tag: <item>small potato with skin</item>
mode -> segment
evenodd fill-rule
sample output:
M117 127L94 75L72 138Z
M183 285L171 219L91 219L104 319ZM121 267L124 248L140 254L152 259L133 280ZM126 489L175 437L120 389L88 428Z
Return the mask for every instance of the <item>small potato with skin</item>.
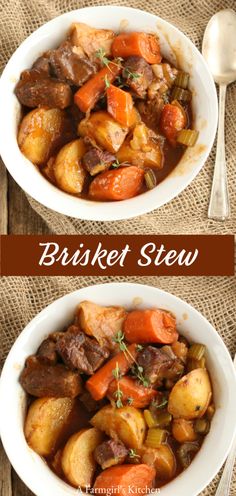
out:
M128 137L125 141L119 150L117 154L117 158L120 163L127 163L135 166L146 167L150 167L160 169L163 167L163 157L160 145L156 142L150 139L146 146L146 150L141 149L137 151L138 150L133 149L130 143L130 139Z
M34 165L44 165L52 154L55 147L58 143L61 137L65 116L64 112L59 109L50 109L38 108L28 113L23 119L20 125L18 135L18 144L21 151Z
M170 393L168 405L168 412L172 414L174 418L182 418L188 420L199 418L203 416L210 402L212 395L212 390L208 372L204 369L199 368L192 371L180 379L174 386Z
M87 136L91 139L95 140L98 145L105 150L112 153L116 153L120 148L123 143L128 132L128 128L122 126L111 116L105 111L99 111L93 113L89 118L81 121L78 128L78 134L83 137Z
M102 408L91 420L91 424L101 430L114 439L122 441L126 447L136 449L141 447L144 441L146 426L144 418L141 411L131 406L128 406L117 409L110 405Z
M86 148L84 144L83 140L79 139L71 142L65 145L60 151L57 156L53 165L54 176L57 184L62 190L68 193L74 194L78 194L82 192L82 191L87 174L81 163L81 160L86 151Z
M73 435L68 441L63 451L61 463L64 474L70 483L74 486L87 487L91 487L96 467L96 462L93 454L96 448L103 440L103 435L97 428L90 428L88 429L83 429L79 432Z
M58 440L62 434L75 406L75 400L68 398L41 398L34 401L30 406L26 420L25 427L25 436L28 444L35 452L42 456L50 456L56 449Z
M156 474L158 479L165 480L169 480L173 478L175 474L176 470L176 460L173 452L169 446L164 444L156 448L141 448L140 453L142 463L146 464L156 469Z

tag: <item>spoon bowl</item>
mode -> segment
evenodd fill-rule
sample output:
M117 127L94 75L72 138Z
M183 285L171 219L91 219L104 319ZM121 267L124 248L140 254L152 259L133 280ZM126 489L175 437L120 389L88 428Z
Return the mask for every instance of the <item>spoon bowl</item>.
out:
M216 83L221 84L229 84L236 80L236 13L231 9L224 9L215 14L210 20L205 31L202 48L203 55L207 62Z

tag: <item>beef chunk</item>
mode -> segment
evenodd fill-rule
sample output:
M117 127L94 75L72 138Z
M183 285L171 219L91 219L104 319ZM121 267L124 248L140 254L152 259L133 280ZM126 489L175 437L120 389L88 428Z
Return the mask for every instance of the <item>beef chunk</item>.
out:
M136 56L131 56L127 58L124 64L123 77L126 81L126 82L137 96L141 98L145 98L147 89L152 82L154 77L153 72L151 67L142 57Z
M41 56L35 61L33 65L33 69L35 69L41 73L43 73L47 76L50 76L50 63L49 56L50 52L48 52L48 53Z
M40 346L37 353L37 356L40 357L40 360L51 365L55 365L57 363L58 357L56 350L56 345L54 341L52 339L48 338L49 339L44 340Z
M101 409L106 404L106 400L105 399L98 401L94 400L88 391L84 391L84 392L80 397L80 401L85 407L88 412L95 412Z
M140 114L143 122L150 128L156 131L158 126L161 114L164 104L164 100L161 96L157 96L155 99L147 101L142 101L138 102L137 107Z
M106 350L99 346L96 340L89 338L82 332L81 332L77 326L70 326L67 332L57 341L56 346L57 351L62 358L64 362L69 368L78 370L79 372L91 375L101 366L109 354Z
M113 440L109 440L104 442L95 449L94 454L95 459L100 466L101 466L103 470L110 467L118 464L122 464L125 460L126 456L128 455L128 451L124 445Z
M163 379L168 379L177 380L180 376L184 369L183 365L179 359L175 356L170 346L166 346L160 349L152 346L148 346L148 347L141 351L138 356L137 360L139 365L143 368L143 374L148 381L153 385L157 387L162 384Z
M33 108L40 106L45 106L51 108L56 108L63 109L69 106L72 102L72 93L69 85L52 78L48 77L33 68L32 70L22 72L21 78L16 87L15 90L16 95L20 103L28 107Z
M88 151L87 151L83 157L82 161L83 165L88 172L89 172L91 176L93 176L103 171L107 170L116 159L116 157L110 153L109 152L105 152L97 148L92 148Z
M84 57L82 58L77 54L73 50L71 44L67 41L56 50L51 51L50 60L51 67L56 77L63 81L64 81L71 85L82 86L96 71L96 66L88 58Z
M80 394L81 390L81 379L78 373L70 371L62 364L57 364L53 366L42 362L39 358L32 356L27 359L25 367L20 377L20 382L25 391L29 394L36 397L67 397L74 398Z

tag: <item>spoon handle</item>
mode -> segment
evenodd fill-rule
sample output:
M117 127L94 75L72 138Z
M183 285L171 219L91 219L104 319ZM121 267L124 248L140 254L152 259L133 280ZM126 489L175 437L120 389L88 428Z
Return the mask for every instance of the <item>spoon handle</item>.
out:
M230 494L230 487L235 460L236 452L236 436L235 438L230 453L226 462L225 465L219 485L215 494L215 496L229 496Z
M213 219L220 220L224 220L230 216L230 208L228 192L227 179L226 169L225 150L225 134L224 130L225 110L225 105L226 91L227 85L220 85L219 100L219 118L218 125L217 148L216 157L211 195L208 212L208 217Z

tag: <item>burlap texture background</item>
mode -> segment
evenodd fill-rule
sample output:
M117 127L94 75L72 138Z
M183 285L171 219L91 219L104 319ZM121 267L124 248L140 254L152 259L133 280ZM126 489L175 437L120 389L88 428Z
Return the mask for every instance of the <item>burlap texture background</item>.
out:
M235 171L236 155L236 124L235 119L236 97L236 84L229 88L227 99L226 139L232 214L231 219L223 224L207 220L207 212L215 153L214 149L202 171L189 187L175 200L158 210L132 220L110 223L85 222L64 217L45 208L29 197L30 204L47 223L52 231L58 234L111 234L115 234L208 233L229 233L236 232L236 197L235 193L236 177ZM219 9L228 7L236 8L236 0L199 0L132 0L128 2L121 0L96 0L92 2L80 0L37 0L0 0L0 68L2 69L10 56L21 42L34 30L48 20L66 11L81 7L104 4L127 5L152 12L168 20L185 32L199 48L206 23L212 14ZM103 282L108 282L108 278L79 277L23 278L3 278L0 282L0 342L0 361L3 363L10 348L17 336L28 322L43 308L57 298L80 287ZM235 278L176 278L153 277L151 278L129 278L129 280L153 285L180 296L202 312L215 327L223 338L232 355L236 352L236 321L235 316L236 288ZM200 496L214 496L219 479L218 476ZM230 496L236 495L236 470ZM117 278L112 279L121 281L125 278Z

